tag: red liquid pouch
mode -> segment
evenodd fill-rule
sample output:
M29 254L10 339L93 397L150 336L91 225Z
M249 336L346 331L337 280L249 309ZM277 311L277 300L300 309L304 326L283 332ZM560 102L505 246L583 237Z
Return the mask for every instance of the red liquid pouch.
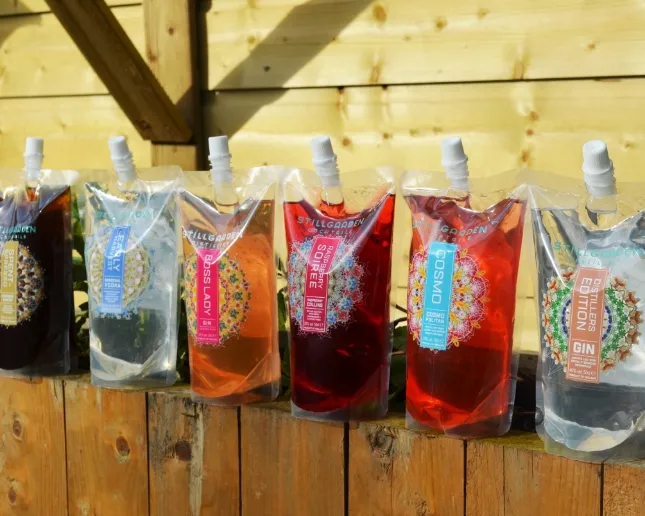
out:
M390 355L391 351L390 314L391 253L395 198L393 182L384 181L373 186L353 189L348 185L344 186L345 203L332 205L324 204L313 187L309 192L307 182L315 183L315 178L298 171L286 179L284 211L287 245L288 292L291 332L291 371L292 411L294 415L316 419L344 421L379 418L387 413ZM372 195L364 195L367 189Z
M482 211L471 210L468 193L462 198L421 195L405 195L412 214L413 235L411 247L408 292L407 404L407 424L411 428L430 427L458 437L502 435L509 429L512 415L517 362L513 353L513 337L515 325L516 291L526 203L508 197Z

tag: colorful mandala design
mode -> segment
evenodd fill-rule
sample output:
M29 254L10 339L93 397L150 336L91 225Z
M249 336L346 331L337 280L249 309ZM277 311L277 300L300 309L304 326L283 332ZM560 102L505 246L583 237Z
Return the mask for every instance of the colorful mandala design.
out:
M208 346L221 345L228 339L238 334L246 320L251 300L250 286L245 274L240 267L237 262L225 255L218 258L219 290L219 344L197 342L199 345ZM191 286L187 292L186 303L188 327L191 334L194 338L197 333L197 254L192 254L186 261L184 266L185 284Z
M140 297L149 284L151 267L149 254L136 240L131 234L129 238L125 259L123 305L125 309ZM89 287L95 299L100 300L102 290L104 261L106 249L112 232L108 232L105 236L99 237L89 249L89 274L88 281Z
M467 249L460 249L455 255L448 335L448 350L452 345L457 346L471 338L480 325L486 314L486 305L489 300L487 296L490 285L485 277L485 271L481 270L475 258L468 254ZM416 342L420 341L429 248L420 248L413 256L410 264L408 292L409 330Z
M17 289L16 295L17 299L17 320L18 324L30 319L44 298L44 272L41 266L31 254L28 248L18 243L18 252L17 275L16 281ZM0 254L4 246L0 242ZM0 271L1 273L2 262L0 259Z
M352 247L342 241L337 250L334 260L334 268L328 275L327 326L328 331L334 327L348 323L354 307L363 300L362 283L365 270L352 253ZM299 244L293 244L290 250L288 264L289 303L291 317L300 324L303 317L305 278L307 263L313 244L313 239L309 239Z
M631 354L632 345L638 344L640 334L638 327L643 321L642 311L637 308L639 300L632 291L628 290L626 282L620 278L610 276L605 292L605 306L600 367L603 372L607 372L615 368L616 364L627 359ZM562 274L562 282L556 276L548 281L547 290L542 299L541 322L544 332L544 340L555 363L561 364L566 372L569 336L568 330L571 318L571 300L575 277L575 270L568 270Z

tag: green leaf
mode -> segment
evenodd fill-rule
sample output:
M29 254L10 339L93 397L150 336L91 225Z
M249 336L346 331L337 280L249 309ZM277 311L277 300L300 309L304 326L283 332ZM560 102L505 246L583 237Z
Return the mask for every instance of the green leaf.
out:
M408 326L401 326L394 329L393 334L393 351L405 351L407 345L408 331Z

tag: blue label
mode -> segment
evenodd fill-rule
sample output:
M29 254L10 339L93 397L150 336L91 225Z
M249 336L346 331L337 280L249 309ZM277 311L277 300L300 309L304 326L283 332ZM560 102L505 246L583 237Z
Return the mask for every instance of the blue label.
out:
M130 231L130 226L114 227L111 234L106 250L104 258L103 277L100 312L104 313L121 314L123 311L123 292L124 288L123 284L125 263L125 253Z
M421 326L420 347L439 350L446 350L448 346L449 317L452 297L452 289L455 255L459 246L442 242L432 242L428 256L426 283L424 293L424 305Z

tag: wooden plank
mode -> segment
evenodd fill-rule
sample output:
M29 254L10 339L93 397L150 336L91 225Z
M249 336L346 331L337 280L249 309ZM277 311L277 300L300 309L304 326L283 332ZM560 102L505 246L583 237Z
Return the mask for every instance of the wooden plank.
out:
M383 515L412 516L438 514L447 516L464 514L464 462L465 446L463 441L433 434L421 433L406 430L403 417L397 416L382 422L360 424L349 431L349 516L370 516Z
M137 165L142 167L151 166L150 144L141 138L112 98L108 96L19 99L0 99L0 167L22 167L25 137L30 136L39 136L45 138L45 167L50 168L78 169L83 168L107 168L111 165L107 141L110 136L124 135L127 139Z
M241 406L241 430L242 516L280 515L285 516L327 516L344 514L344 425L320 423L294 418L290 415L287 403L264 406Z
M584 0L444 0L436 3L423 0L322 0L314 2L305 0L221 0L213 3L206 16L207 38L202 42L208 62L208 89L230 89L424 83L522 79L645 75L645 13L637 0L588 1Z
M64 401L62 380L54 378L27 380L0 378L0 419L2 430L0 442L0 514L7 515L63 516L67 514L67 492L65 452Z
M173 164L182 166L185 170L197 170L201 137L201 114L198 64L197 53L197 0L175 0L171 2L164 0L144 0L144 12L146 39L146 56L151 69L194 133L193 144L181 147L164 145L160 150L154 144L152 150L152 160L155 165ZM173 160L181 160L181 164Z
M0 16L33 14L49 12L50 10L45 0L5 0L0 5ZM141 4L141 0L106 0L106 4L112 7L115 6L132 5Z
M146 421L146 393L141 391L123 391L103 389L92 386L87 377L82 380L67 380L65 384L68 490L68 502L69 514L73 516L126 514L139 515L148 514L148 463Z
M25 97L102 94L107 93L106 87L52 13L39 15L20 16L0 18L0 97ZM114 8L113 13L140 53L144 51L143 12L141 5Z
M589 464L546 454L538 437L534 434L513 432L502 438L468 442L467 453L466 516L540 516L546 514L565 514L569 516L587 516L600 514L601 484L601 465Z
M640 516L644 513L645 501L645 493L643 489L643 483L645 479L645 462L639 461L632 463L605 463L603 475L603 516Z
M181 390L148 393L149 450L150 456L150 516L169 516L202 515L239 516L239 470L238 409L234 407L213 407L192 402L188 390L182 387Z
M160 142L181 143L189 140L192 134L181 114L174 105L107 5L103 0L88 2L81 0L46 0L51 9L129 119L144 139Z

